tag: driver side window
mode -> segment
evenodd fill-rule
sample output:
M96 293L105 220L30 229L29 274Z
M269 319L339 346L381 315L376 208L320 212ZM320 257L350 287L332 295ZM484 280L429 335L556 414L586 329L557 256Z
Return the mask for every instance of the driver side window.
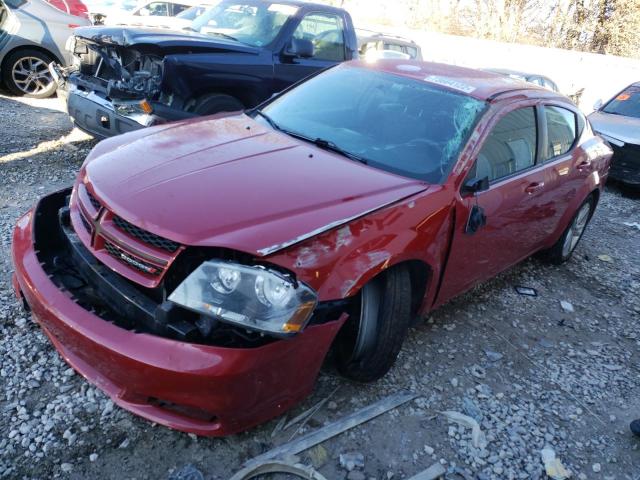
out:
M303 39L311 41L314 46L314 54L312 59L339 62L344 61L346 57L344 37L344 28L342 18L336 15L313 13L305 16L295 31L293 37L297 39Z
M515 174L534 165L536 157L537 136L536 113L534 107L527 107L512 111L499 120L487 138L479 154L469 178L480 178L488 177L490 182Z

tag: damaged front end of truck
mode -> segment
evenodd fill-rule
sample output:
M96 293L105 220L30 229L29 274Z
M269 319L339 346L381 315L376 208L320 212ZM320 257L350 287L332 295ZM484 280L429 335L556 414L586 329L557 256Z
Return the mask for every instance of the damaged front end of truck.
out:
M174 65L188 63L185 58L193 54L229 52L230 45L222 45L209 38L196 34L102 27L77 29L74 36L69 39L66 47L73 55L73 64L66 69L51 63L50 70L59 85L58 94L66 100L69 115L78 127L95 136L106 137L157 124L194 117L195 113L190 112L188 102L194 94L190 87L198 80L167 81L167 60ZM186 68L181 74L188 77L190 71ZM239 46L233 50L246 50Z

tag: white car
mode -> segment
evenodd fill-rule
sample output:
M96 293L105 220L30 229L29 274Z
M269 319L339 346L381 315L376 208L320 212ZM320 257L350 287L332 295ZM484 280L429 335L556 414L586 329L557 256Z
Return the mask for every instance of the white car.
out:
M43 0L0 0L0 83L14 95L36 98L47 98L56 92L56 85L48 69L48 64L54 61L64 66L70 65L71 56L65 49L66 40L73 34L74 27L91 25L88 18L71 15L62 11Z
M177 21L175 17L193 7L203 6L203 0L151 0L141 4L131 12L123 12L107 16L104 21L104 25L123 26L157 27L162 28L179 29L183 26L188 26L190 21Z

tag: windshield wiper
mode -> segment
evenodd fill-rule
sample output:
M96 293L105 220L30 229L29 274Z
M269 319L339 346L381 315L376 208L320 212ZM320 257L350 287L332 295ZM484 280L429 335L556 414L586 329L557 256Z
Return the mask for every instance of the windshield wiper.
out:
M280 127L273 119L263 112L261 111L263 110L256 109L255 111L257 115L258 115L265 119L273 129L284 132L284 130L280 128ZM290 132L286 132L284 133L288 133Z
M351 159L362 163L366 165L368 162L368 160L358 155L343 149L337 145L333 142L325 139L319 138L314 139L316 140L309 140L313 143L320 148L334 152Z
M334 152L353 160L360 162L366 165L368 160L358 155L343 149L330 140L319 138L314 139L298 133L284 129L278 125L275 121L261 110L256 109L255 113L265 119L272 128L288 135L311 143L322 149Z

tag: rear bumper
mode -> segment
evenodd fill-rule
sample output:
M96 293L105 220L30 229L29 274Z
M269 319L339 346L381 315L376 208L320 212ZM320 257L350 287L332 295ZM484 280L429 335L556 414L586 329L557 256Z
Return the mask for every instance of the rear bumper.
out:
M34 218L39 214L39 205L18 220L13 236L12 253L15 270L13 281L16 292L32 310L35 319L66 361L90 382L105 392L117 405L154 422L179 430L207 436L222 436L245 430L280 414L301 400L311 392L320 367L334 337L346 319L346 314L336 321L310 327L294 339L277 341L257 348L226 348L181 342L147 334L130 331L106 321L82 307L52 281L44 270L34 248L33 231Z

